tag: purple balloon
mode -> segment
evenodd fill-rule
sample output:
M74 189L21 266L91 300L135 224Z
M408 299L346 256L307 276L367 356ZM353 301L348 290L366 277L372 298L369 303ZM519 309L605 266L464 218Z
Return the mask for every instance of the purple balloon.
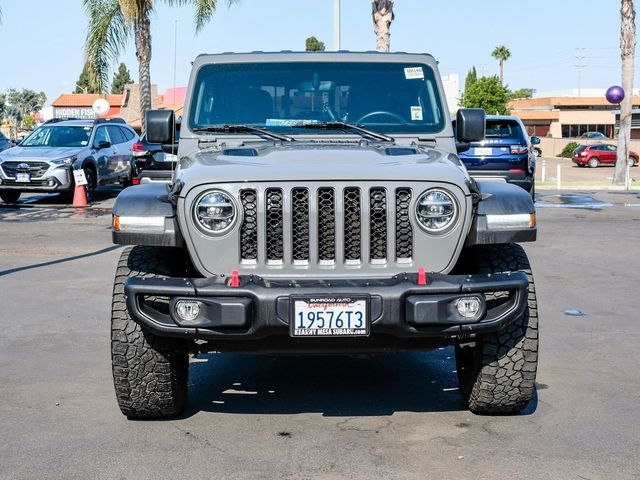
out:
M623 88L619 86L615 85L610 87L606 92L605 96L608 102L612 104L620 104L625 97L625 93Z

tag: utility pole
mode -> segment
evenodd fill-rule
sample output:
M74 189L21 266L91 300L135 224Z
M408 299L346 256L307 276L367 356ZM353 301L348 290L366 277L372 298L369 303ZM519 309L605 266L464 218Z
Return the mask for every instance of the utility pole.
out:
M340 27L340 4L341 0L334 0L334 48L335 51L339 51L341 48Z
M584 51L587 49L583 47L576 47L576 55L575 57L578 64L574 65L577 69L578 75L578 97L581 97L581 82L582 70L585 66L583 62L585 58Z

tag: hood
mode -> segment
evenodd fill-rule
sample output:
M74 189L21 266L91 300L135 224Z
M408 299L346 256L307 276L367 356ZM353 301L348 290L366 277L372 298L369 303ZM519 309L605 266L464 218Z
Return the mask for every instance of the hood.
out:
M76 155L84 148L82 147L27 147L17 146L10 149L0 152L0 161L50 161Z
M179 177L188 187L206 183L246 182L311 181L422 181L431 181L455 184L463 187L469 178L465 168L456 155L438 149L390 146L375 147L354 145L295 145L261 148L241 148L223 151L205 150L194 155L193 159L181 159Z

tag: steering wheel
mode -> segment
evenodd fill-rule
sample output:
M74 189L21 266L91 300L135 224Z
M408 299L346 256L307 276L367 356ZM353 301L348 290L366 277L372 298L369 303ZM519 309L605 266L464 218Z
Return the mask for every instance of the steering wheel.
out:
M356 125L362 123L366 119L374 116L385 115L394 119L398 121L403 125L407 125L407 121L399 115L388 111L378 110L380 111L375 111L365 114L355 121Z

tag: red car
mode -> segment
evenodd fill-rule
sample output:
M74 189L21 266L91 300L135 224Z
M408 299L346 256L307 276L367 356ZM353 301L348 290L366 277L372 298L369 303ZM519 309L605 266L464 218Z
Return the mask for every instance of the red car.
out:
M593 145L581 145L574 150L572 160L575 163L580 167L588 166L594 168L602 164L614 165L617 157L617 146L608 144L595 144ZM639 157L637 153L630 151L628 161L630 166L637 166L639 161Z

